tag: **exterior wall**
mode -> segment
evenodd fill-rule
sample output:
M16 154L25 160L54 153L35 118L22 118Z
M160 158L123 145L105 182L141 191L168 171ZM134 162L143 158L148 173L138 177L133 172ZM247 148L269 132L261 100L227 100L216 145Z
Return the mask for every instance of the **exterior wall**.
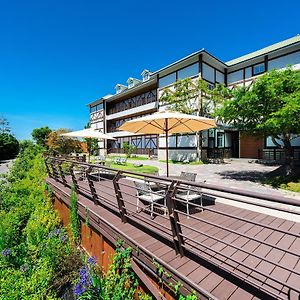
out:
M85 221L80 216L81 232L81 245L87 253L91 256L95 256L98 264L105 274L109 269L110 264L112 263L113 257L115 253L115 247L113 243L102 234L92 225L87 225ZM70 215L69 200L66 201L65 196L61 196L60 193L54 192L53 197L53 204L54 208L58 213L61 219L64 226L68 228L70 223ZM171 294L168 288L161 284L160 281L144 271L148 279L167 300L173 300L175 299ZM144 292L150 293L149 292L146 286L143 282L139 281L139 285L138 290L143 293ZM139 297L137 292L134 299L138 300Z
M182 161L188 159L189 161L193 161L195 160L197 156L197 152L196 149L169 149L168 155L169 153L169 160L180 161ZM158 152L158 159L161 160L166 160L166 149L159 149Z
M248 134L241 132L240 137L240 157L243 158L260 158L259 155L259 151L261 154L262 149L264 148L264 144L263 137L259 136L248 135Z

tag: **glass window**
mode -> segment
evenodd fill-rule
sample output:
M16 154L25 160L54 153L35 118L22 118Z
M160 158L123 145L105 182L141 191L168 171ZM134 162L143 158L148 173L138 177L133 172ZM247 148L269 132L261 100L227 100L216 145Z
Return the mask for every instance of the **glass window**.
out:
M144 82L148 80L149 80L149 76L150 78L149 73L145 73L143 79Z
M90 112L93 113L102 109L103 109L103 103L90 107Z
M178 71L178 80L187 78L188 77L192 77L198 74L199 72L199 67L198 63L196 63L194 64L189 66L182 69Z
M176 82L176 73L172 73L159 79L159 86L160 88L163 87L167 86L175 82Z
M224 133L222 132L218 132L217 135L217 147L223 147L224 145L223 146Z
M213 68L208 65L204 63L203 62L202 71L202 75L203 79L205 79L213 83L215 82L215 77L214 68Z
M253 66L253 75L261 74L261 73L265 72L265 65L266 64L263 63Z

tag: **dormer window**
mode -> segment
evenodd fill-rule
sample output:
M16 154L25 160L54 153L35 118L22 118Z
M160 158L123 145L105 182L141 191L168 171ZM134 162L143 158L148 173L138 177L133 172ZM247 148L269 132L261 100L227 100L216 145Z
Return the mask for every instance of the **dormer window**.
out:
M128 88L132 88L139 84L141 81L135 78L130 77L130 79L129 77L127 81L128 87Z
M133 79L132 81L131 79L128 83L128 88L132 88L134 85Z
M126 89L128 88L126 86L121 84L117 84L115 87L116 91L116 94L118 94L122 92Z
M141 73L143 79L143 83L144 82L150 79L150 71L146 69Z

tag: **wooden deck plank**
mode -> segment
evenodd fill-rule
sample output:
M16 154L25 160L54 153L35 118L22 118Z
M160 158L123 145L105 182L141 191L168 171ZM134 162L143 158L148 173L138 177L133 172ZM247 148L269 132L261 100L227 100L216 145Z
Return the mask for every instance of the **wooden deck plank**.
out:
M210 236L203 235L187 228L182 230L190 239L189 243L205 258L217 263L220 267L224 266L238 275L245 276L252 280L263 288L273 284L273 291L281 290L283 296L285 292L283 285L268 278L268 273L283 282L287 282L296 285L300 283L300 276L294 274L293 270L300 270L300 260L297 256L286 253L287 248L300 254L300 239L284 233L276 232L277 228L299 234L300 230L300 225L293 222L217 202L211 207L220 212L231 213L231 217L207 210L193 214L201 220L180 216L182 224L187 224L193 228L197 228ZM130 236L136 244L144 247L159 257L166 263L176 269L179 274L186 276L201 287L221 299L250 299L256 296L237 286L236 282L224 277L186 256L181 257L175 253L174 249L155 237L148 234L146 230L136 227L130 223L122 223L119 215L110 211L106 207L107 203L102 205L96 205L89 199L81 196L79 202L88 207L118 229L122 234ZM146 218L150 221L145 225L147 229L159 232L161 230L154 225L155 220L170 230L170 223L161 216L157 216L153 222L146 213L142 212L139 216L134 214L129 217L134 221L144 223L138 217ZM112 194L104 198L117 208L117 202L113 191L113 186L111 181L96 183L97 190L101 189L100 195L104 196L106 191ZM135 207L134 187L121 187L132 195L125 196L129 206ZM253 240L253 237L282 248L278 250ZM271 262L264 261L242 251L243 249L266 258ZM276 262L288 267L290 271L274 266ZM88 182L80 182L80 186L88 189ZM221 228L214 225L205 223L205 220L225 227ZM266 273L267 277L258 274L256 270ZM60 187L69 193L69 189L60 184ZM245 263L245 267L231 260L234 259L241 263ZM247 221L257 221L260 225L252 224ZM264 228L264 225L271 225L274 229ZM196 245L195 241L202 242L203 246ZM239 221L233 217L237 216L244 219ZM241 237L239 233L247 234L247 237ZM124 179L125 184L133 184L133 182L128 182ZM225 229L235 230L235 234ZM217 242L213 237L222 240ZM222 241L231 244L226 246ZM52 184L59 185L54 180ZM224 255L230 257L225 259Z

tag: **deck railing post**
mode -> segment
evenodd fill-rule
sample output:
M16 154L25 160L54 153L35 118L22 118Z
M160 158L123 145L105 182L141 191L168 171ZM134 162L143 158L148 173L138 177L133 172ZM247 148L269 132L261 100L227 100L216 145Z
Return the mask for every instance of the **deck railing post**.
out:
M78 184L74 171L74 163L72 163L69 168L69 169L71 176L74 186L74 187L77 193L79 191L79 187Z
M184 243L182 235L182 232L181 227L179 223L179 217L177 211L175 211L176 205L174 197L175 196L178 184L178 181L172 181L171 185L169 187L166 195L166 199L168 211L169 218L172 232L175 249L176 253L178 254L178 253L182 256L184 256L184 248L182 247Z
M92 167L90 166L86 171L86 177L88 181L89 187L92 195L93 201L96 205L97 204L97 200L99 199L97 194L93 180L91 178L90 172L92 171Z
M64 185L65 186L67 186L67 182L64 174L62 168L62 161L59 161L58 163L58 167L61 178Z
M121 176L121 172L119 170L118 172L114 178L113 181L114 188L116 196L119 209L122 222L126 223L127 221L127 212L125 208L125 204L123 198L120 188L119 182L118 182Z
M48 157L44 156L44 161L47 173L50 178L53 177L53 176L50 170L48 162Z
M58 177L58 173L57 169L55 165L55 161L56 163L55 159L52 159L50 165L51 163L52 172L53 176L56 181L59 181Z

